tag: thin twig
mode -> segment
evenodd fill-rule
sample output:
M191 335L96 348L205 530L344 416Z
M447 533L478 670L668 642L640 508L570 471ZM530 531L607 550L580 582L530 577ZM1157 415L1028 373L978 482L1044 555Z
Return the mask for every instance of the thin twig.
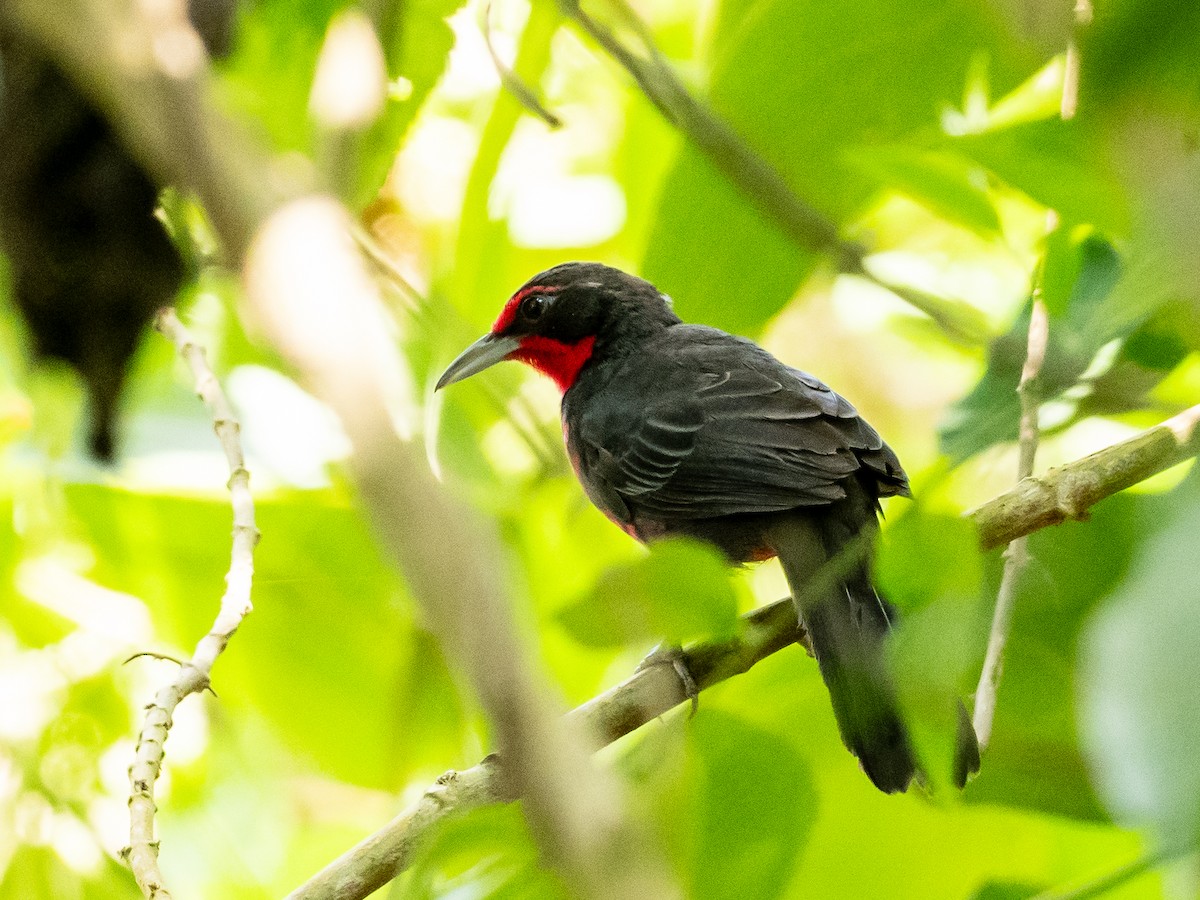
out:
M1026 536L1022 536L1011 542L1004 552L1005 560L984 662L975 697L973 724L981 751L986 749L990 741L1004 656L1019 579L1029 560ZM1032 476L1038 441L1038 413L1040 406L1040 391L1037 386L1037 378L1044 361L1048 334L1048 315L1041 293L1041 270L1035 287L1028 333L1027 354L1017 389L1021 403L1019 442L1018 483Z
M483 8L481 28L486 47L503 86L522 107L541 120L551 129L560 129L563 124L562 120L545 106L538 97L534 89L519 76L514 69L503 61L493 45L491 23L491 3L487 2Z
M992 549L1017 537L1071 519L1083 518L1090 505L1200 453L1200 404L1132 438L1021 484L965 515L979 528L981 549ZM511 799L511 794L498 785L499 759L490 757L475 767L446 775L409 809L333 862L291 894L287 900L361 900L408 868L428 831L452 814ZM685 651L685 667L701 691L747 670L759 661L796 642L804 642L790 597L745 615L743 629L733 640L698 644ZM601 745L613 742L689 699L671 666L651 666L567 714L585 727ZM845 573L828 566L819 578L835 578ZM815 580L810 589L822 587Z
M125 853L140 889L149 900L166 900L170 897L158 865L158 844L154 836L154 786L161 772L165 746L175 708L188 695L209 688L212 667L252 607L253 552L259 538L239 434L239 426L228 401L206 360L203 348L197 344L170 307L159 312L155 327L174 344L195 378L196 390L213 415L214 429L224 451L230 471L229 488L233 511L233 536L230 566L220 607L210 631L198 643L191 658L181 664L177 676L155 694L154 700L148 705L129 774L130 845Z
M1018 582L1029 563L1028 541L1024 535L1013 540L1004 551L1004 565L985 657L975 697L973 725L982 752L990 743L1005 649L1010 629ZM1018 484L1032 477L1038 441L1038 415L1041 399L1038 378L1045 358L1049 324L1043 293L1045 257L1035 274L1026 356L1017 389L1021 405L1019 437ZM1075 0L1075 25L1066 50L1066 68L1060 105L1060 117L1065 121L1073 117L1077 108L1079 63L1076 34L1078 27L1091 21L1090 0ZM1046 233L1051 234L1060 224L1054 209L1046 213Z

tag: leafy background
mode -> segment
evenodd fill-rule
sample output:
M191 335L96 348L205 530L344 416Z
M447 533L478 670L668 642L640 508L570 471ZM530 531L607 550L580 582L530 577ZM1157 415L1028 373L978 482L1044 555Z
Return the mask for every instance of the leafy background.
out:
M849 395L905 459L918 499L889 505L879 576L904 615L891 658L931 772L931 790L892 798L875 793L841 746L815 665L794 647L706 694L694 720L677 710L601 755L632 782L692 897L1022 898L1087 883L1159 852L1169 860L1111 890L1111 897L1196 897L1200 790L1200 618L1194 566L1200 481L1184 465L1098 506L1090 519L1038 533L1019 598L993 739L981 774L960 797L940 786L949 730L932 699L974 689L999 575L998 555L981 556L959 513L1011 485L1030 280L1041 259L1051 321L1039 468L1079 457L1193 404L1200 393L1200 5L1168 0L1112 0L1082 33L1080 114L1067 124L1058 117L1070 8L1012 0L646 0L636 5L667 59L807 200L870 249L872 270L934 295L980 326L973 338L949 334L904 302L791 242L650 106L628 77L548 4L422 1L371 6L393 87L382 117L351 139L327 133L309 117L311 82L328 29L354 7L338 0L257 0L241 9L236 52L216 73L219 99L297 167L336 187L423 297L394 292L396 328L420 390L424 438L442 479L499 522L546 667L569 705L622 679L655 642L729 633L735 613L786 593L773 567L724 573L701 549L672 545L647 555L585 503L560 450L554 389L509 366L434 398L428 384L457 349L486 328L507 295L533 272L568 258L599 259L644 273L674 297L680 315L747 334ZM254 612L216 668L217 693L184 703L171 735L160 799L161 864L179 896L278 897L386 820L446 768L471 766L489 749L486 723L446 666L395 574L378 555L341 466L346 444L333 419L241 325L234 280L208 263L178 301L227 384L241 417L260 514ZM121 660L142 649L185 654L211 622L228 559L229 523L222 458L167 342L147 337L127 393L122 461L99 469L80 451L80 389L64 372L32 370L20 321L5 300L0 328L0 898L135 897L118 855L127 835L125 775L142 706L171 663ZM515 808L490 808L450 822L392 889L395 897L557 896ZM502 89L479 30L486 16L497 51L566 123L551 131ZM446 547L446 566L471 547Z

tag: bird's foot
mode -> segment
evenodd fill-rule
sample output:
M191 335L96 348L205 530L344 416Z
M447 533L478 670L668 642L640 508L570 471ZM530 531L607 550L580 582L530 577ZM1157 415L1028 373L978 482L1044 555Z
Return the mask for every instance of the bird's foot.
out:
M654 666L669 665L677 676L685 695L691 704L691 716L695 715L698 709L699 697L699 689L687 666L687 657L681 646L674 645L659 644L637 665L637 672Z

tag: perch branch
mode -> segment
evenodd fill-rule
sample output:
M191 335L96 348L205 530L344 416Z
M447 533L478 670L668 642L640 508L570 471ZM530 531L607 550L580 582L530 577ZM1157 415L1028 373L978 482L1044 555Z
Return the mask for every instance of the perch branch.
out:
M1196 405L1151 428L1081 459L1049 470L1043 475L1023 479L1012 489L965 513L977 527L981 547L986 550L1000 547L1019 537L1070 519L1084 520L1090 508L1105 498L1139 483L1200 453L1200 405Z
M1033 479L1028 477L1010 491L965 514L979 528L981 549L988 549L1070 518L1082 518L1089 507L1111 495L1200 453L1200 404L1140 434ZM447 773L409 809L347 852L289 895L287 900L361 900L406 870L426 834L451 814L513 799L499 784L499 759L491 756L468 770ZM797 627L791 598L761 608L745 616L741 633L731 640L698 644L685 650L685 667L701 691L748 670L756 663L805 637ZM609 744L688 700L686 691L670 666L651 666L576 708L567 716L586 728L599 744ZM826 577L837 577L838 572L827 566Z
M427 834L447 817L488 805L517 799L504 785L500 756L490 756L467 770L445 773L417 801L379 831L352 848L287 896L286 900L362 900L408 868ZM649 666L638 671L630 678L569 712L565 718L589 732L598 745L607 745L687 701L687 692L671 666ZM698 644L684 651L684 665L701 691L749 669L758 661L804 638L798 626L790 597L748 613L738 636L728 641Z
M244 462L238 423L223 390L207 362L205 354L169 307L157 314L156 329L173 342L194 377L197 393L212 413L216 434L226 455L230 473L228 485L233 509L233 536L230 567L226 576L226 589L212 628L198 643L190 660L182 662L175 678L157 692L148 706L129 773L131 791L128 804L130 815L130 844L125 854L140 888L148 900L166 900L170 897L158 865L158 845L154 837L154 786L161 772L165 748L174 710L187 695L208 689L212 667L252 607L253 551L259 539L248 475Z

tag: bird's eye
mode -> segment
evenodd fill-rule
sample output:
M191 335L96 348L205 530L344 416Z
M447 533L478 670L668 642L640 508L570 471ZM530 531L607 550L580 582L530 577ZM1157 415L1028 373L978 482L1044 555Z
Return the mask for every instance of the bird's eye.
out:
M521 303L519 309L522 317L528 320L533 321L539 319L545 310L546 304L545 297L535 295L525 298Z

